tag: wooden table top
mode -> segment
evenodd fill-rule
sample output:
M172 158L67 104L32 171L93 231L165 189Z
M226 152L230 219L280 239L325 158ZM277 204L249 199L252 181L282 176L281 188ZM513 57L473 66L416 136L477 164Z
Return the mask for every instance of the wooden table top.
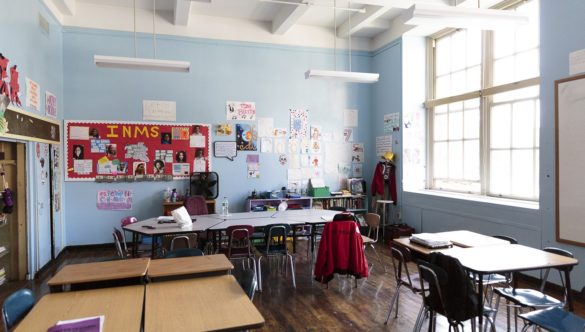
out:
M403 237L401 238L397 238L393 239L393 242L408 248L413 251L415 251L423 255L428 255L433 252L443 252L454 249L452 248L433 249L414 243L415 242L410 242L409 237Z
M488 246L469 248L460 248L447 251L444 254L457 258L461 263L465 267L473 272L482 273L493 273L506 272L525 271L552 267L569 266L578 264L578 260L573 258L563 256L551 253L538 249L516 244L508 244L510 245Z
M465 230L459 230L457 231L453 231L434 233L439 237L443 238L450 241L455 245L466 248L473 247L510 244L508 241L474 232Z
M222 254L211 255L192 257L171 258L152 260L148 269L147 275L150 277L162 277L193 274L216 272L226 272L234 268L233 264L228 260L226 256Z
M152 283L146 285L145 312L144 331L203 331L258 328L264 325L264 319L232 275L217 276Z
M17 327L15 331L21 332L41 331L45 332L59 320L68 320L101 315L105 317L103 331L141 331L142 305L144 297L144 285L131 286L108 288L60 293L51 293L43 296Z
M138 258L131 259L79 264L72 264L64 266L59 272L48 281L48 285L51 286L102 281L140 277L145 276L150 262L150 258Z

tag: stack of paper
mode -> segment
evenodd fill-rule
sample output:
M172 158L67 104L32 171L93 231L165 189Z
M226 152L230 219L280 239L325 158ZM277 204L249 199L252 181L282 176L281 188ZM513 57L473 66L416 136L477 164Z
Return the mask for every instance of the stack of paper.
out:
M452 246L451 242L440 237L435 234L429 233L421 233L417 234L414 234L410 237L410 241L423 246L430 248L443 248Z
M47 332L99 332L103 331L104 318L103 314L102 316L97 316L71 320L62 321L58 321L55 325L49 328Z

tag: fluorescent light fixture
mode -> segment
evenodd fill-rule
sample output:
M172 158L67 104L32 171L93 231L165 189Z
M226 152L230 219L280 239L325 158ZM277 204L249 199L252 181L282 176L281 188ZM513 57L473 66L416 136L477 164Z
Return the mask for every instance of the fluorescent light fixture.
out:
M94 55L94 62L97 67L116 68L134 69L143 70L149 70L173 72L183 72L188 73L190 70L190 62L153 59L145 58L123 57Z
M379 73L352 72L342 71L318 70L312 69L305 72L305 78L308 79L312 78L321 79L333 79L346 82L365 83L374 83L378 81L379 77Z
M529 22L529 16L526 14L508 10L487 9L479 8L469 8L424 4L419 3L412 6L402 13L403 17L404 23L410 25L427 25L440 27L444 28L448 27L455 28L473 28L485 30L495 30L505 28L515 27Z

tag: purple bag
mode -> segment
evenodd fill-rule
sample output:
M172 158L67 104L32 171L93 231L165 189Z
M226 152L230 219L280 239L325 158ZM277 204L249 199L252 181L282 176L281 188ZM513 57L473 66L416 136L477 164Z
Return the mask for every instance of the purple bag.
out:
M4 204L3 211L5 213L12 213L13 211L14 204L13 193L10 188L6 188L2 193L2 199Z

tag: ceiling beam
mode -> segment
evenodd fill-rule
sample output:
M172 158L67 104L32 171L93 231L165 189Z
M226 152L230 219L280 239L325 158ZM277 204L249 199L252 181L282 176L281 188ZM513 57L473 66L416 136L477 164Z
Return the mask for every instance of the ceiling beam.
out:
M279 35L285 34L308 10L310 6L302 3L301 4L302 0L295 0L295 2L299 2L298 6L289 5L285 5L277 14L274 18L272 22L272 33Z
M374 21L389 10L392 8L388 6L382 6L368 5L364 8L366 9L366 13L356 13L351 16L351 27L347 19L342 25L338 27L337 32L337 37L341 38L345 38L354 33L370 25Z
M55 4L59 10L64 14L62 15L67 15L71 16L75 15L76 9L76 5L75 0L55 0Z
M180 26L188 26L190 17L191 1L179 0L174 0L174 24Z
M392 8L400 8L405 9L410 7L414 4L414 0L351 0L352 4L372 5L377 6L382 6Z

